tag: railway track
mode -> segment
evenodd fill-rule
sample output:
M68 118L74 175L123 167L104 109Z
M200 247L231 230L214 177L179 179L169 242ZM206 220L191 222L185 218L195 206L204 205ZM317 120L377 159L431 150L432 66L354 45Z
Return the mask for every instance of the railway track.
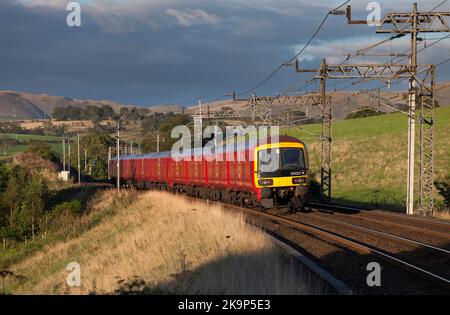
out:
M410 274L433 283L446 290L450 289L450 271L448 267L450 263L450 250L416 240L367 227L323 217L316 214L283 215L270 213L223 203L207 201L210 203L219 205L228 210L243 212L248 215L270 221L333 242L358 253L375 257ZM411 251L410 256L392 249L401 249L407 252ZM447 235L443 232L438 232L434 237ZM202 200L204 199L191 198L195 200ZM413 251L419 251L420 255ZM427 229L422 229L424 233Z
M397 221L389 220L373 216L364 215L360 216L352 214L345 214L337 212L331 212L318 209L312 209L314 212L323 216L337 218L345 222L355 222L364 226L377 226L383 229L393 230L401 236L414 238L420 236L420 240L426 239L430 239L433 244L433 238L446 241L450 241L450 227L446 233L445 228L443 231L427 228L399 223Z
M351 213L359 215L368 218L372 218L375 220L381 220L385 222L384 219L389 220L396 220L397 224L399 222L407 223L403 225L406 225L412 228L416 227L420 229L421 228L429 230L442 230L450 239L450 222L447 222L435 219L430 219L412 216L408 216L404 214L388 212L379 210L369 210L360 208L350 207L332 204L313 203L309 203L309 206L318 211L328 211L336 214L341 213ZM395 222L389 221L392 225Z
M413 239L386 232L376 229L358 225L312 214L301 214L297 216L294 216L295 220L310 224L314 226L358 242L403 262L413 266L417 274L422 275L424 270L428 274L426 278L434 280L439 278L445 281L436 281L450 288L450 268L450 250ZM431 275L435 276L429 277Z

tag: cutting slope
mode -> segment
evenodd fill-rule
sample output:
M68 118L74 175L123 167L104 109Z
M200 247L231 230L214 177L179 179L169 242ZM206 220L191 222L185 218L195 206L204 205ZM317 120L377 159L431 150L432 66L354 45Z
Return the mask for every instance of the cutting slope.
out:
M147 192L139 195L131 206L115 210L115 214L101 222L98 226L74 239L52 245L35 255L28 258L11 268L15 273L26 277L25 282L7 285L10 293L41 294L139 293L215 294L290 294L325 293L319 284L309 283L295 262L273 245L263 232L245 223L244 216L226 212L216 206L208 206L200 202L192 202L183 198L160 192ZM78 262L81 269L81 288L71 288L66 285L67 272L66 267L69 262Z

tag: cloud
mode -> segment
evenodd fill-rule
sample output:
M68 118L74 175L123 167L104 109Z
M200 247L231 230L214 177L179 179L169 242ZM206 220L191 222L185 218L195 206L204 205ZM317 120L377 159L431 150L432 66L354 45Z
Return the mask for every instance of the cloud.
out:
M15 2L26 7L32 8L35 7L47 7L61 9L61 8L65 8L70 1L60 0L15 0ZM78 1L81 2L83 1Z
M327 63L336 64L344 62L348 54L353 55L360 49L365 48L382 41L385 37L375 36L362 36L360 37L343 38L335 40L319 41L315 44L310 46L302 57L303 60L312 61L318 61L317 55L327 59ZM409 54L410 44L409 38L405 39L388 42L351 59L351 63L383 63L392 58L397 54L404 54L398 57L397 61L400 60L404 63L408 63L408 58L404 56ZM434 37L430 39L420 42L418 47L419 55L419 63L434 63L441 59L445 59L442 52L450 50L450 40L446 39L436 43L433 43L441 37ZM294 48L296 52L304 45L299 45Z
M12 89L38 93L56 94L76 98L99 98L146 105L191 100L203 95L213 99L229 91L243 92L259 83L279 65L294 56L314 32L328 10L343 2L343 0L311 1L305 0L79 0L82 10L82 28L69 28L66 24L66 6L71 0L2 0L0 4L0 19L4 27L0 29L0 66L3 74L0 78L1 89ZM309 47L300 57L305 68L316 68L323 57L336 64L345 60L344 53L350 53L388 37L389 35L375 34L375 30L364 25L348 26L344 16L330 16L324 26ZM300 74L286 67L254 92L259 95L276 94L295 83L310 79L311 74ZM438 63L448 57L450 40L448 39L420 53L420 62ZM365 17L367 0L353 0L354 17L359 20ZM385 13L388 5L402 11L411 10L410 0L400 0L404 5L385 0L381 2ZM450 80L450 62L438 68L438 81ZM404 40L394 40L392 52L402 52L410 47L406 36ZM349 62L365 62L376 61L374 57L366 56ZM421 10L432 9L434 2L418 4ZM391 52L389 44L375 51ZM441 10L450 10L448 2ZM377 58L380 63L391 58ZM426 35L436 37L441 35Z
M208 13L203 10L199 9L193 9L179 10L171 8L166 10L166 14L172 17L174 17L181 26L188 27L195 25L199 25L206 24L213 25L218 23L220 19L216 16Z
M158 19L167 4L179 3L179 0L164 0L166 1L156 0L151 1L143 0L78 0L81 6L82 20L88 20L91 24L99 26L102 31L106 33L122 33L135 32L143 29L158 30L160 26ZM16 3L30 9L36 9L36 8L59 11L65 11L66 7L70 0L15 0Z

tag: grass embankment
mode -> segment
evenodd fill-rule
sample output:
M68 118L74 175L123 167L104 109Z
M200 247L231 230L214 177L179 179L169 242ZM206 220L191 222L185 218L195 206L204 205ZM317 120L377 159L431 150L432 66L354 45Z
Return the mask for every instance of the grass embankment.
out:
M337 201L361 206L380 207L399 211L404 209L404 204L406 199L407 149L407 116L403 114L392 114L374 117L333 122L333 146L332 150L333 162L333 198ZM450 173L450 107L444 107L436 109L435 129L435 180L440 180ZM291 129L288 133L305 141L309 146L311 168L319 178L320 162L320 142L318 138L297 130ZM310 132L320 135L321 125L308 125L301 127ZM419 151L417 146L416 155L417 162L416 174L418 174L418 167ZM416 190L418 186L418 179L416 175ZM420 137L416 137L418 146Z
M58 242L45 248L37 254L25 259L11 268L14 272L28 279L8 287L9 292L15 294L88 294L92 293L103 294L157 293L202 294L289 294L324 293L323 288L314 284L298 269L298 265L273 244L260 230L246 224L242 215L228 213L216 206L209 206L160 192L147 192L142 194L132 194L136 201L128 206L118 209L115 214L103 219L99 225L79 236L66 242ZM66 284L67 273L66 266L71 262L80 263L82 287L78 288L69 288Z
M9 239L2 244L0 250L0 271L10 269L13 265L38 252L44 248L57 242L64 241L77 237L86 231L95 226L101 221L103 217L110 215L114 212L117 205L121 205L122 199L117 200L112 198L111 193L97 187L79 187L72 185L62 184L57 191L53 191L48 201L49 208L68 200L75 200L79 201L81 206L80 213L76 215L68 212L61 216L56 226L52 226L45 232L41 231L34 241L29 240L25 242Z

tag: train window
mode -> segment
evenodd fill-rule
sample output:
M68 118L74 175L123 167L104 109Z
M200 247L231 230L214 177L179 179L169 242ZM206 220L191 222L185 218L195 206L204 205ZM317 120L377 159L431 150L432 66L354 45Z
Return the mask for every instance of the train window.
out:
M274 150L268 149L270 150L263 150L259 151L258 156L258 170L263 173L268 172L273 172L279 169L280 164L279 163L279 159L280 149L276 149Z
M302 170L306 169L305 159L303 150L298 148L279 148L272 150L263 150L259 151L258 156L258 170L263 178L265 175L270 176L273 174L266 174L269 173L273 173L279 171L293 171Z
M306 168L303 150L299 149L282 149L281 152L281 165L283 170L291 170L304 169Z

